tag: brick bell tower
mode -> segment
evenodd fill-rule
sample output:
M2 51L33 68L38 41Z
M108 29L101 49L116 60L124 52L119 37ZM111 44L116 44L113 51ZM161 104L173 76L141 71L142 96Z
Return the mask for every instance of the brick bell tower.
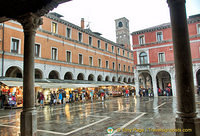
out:
M120 18L115 20L116 32L116 42L122 46L123 46L128 49L131 49L130 40L129 25L129 20L127 18L123 17L124 18Z

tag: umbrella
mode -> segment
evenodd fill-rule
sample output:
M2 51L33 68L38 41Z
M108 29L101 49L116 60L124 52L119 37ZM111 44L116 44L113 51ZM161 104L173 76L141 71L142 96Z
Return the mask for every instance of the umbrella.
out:
M82 91L83 92L85 92L84 88Z
M78 90L73 90L73 92L78 92Z

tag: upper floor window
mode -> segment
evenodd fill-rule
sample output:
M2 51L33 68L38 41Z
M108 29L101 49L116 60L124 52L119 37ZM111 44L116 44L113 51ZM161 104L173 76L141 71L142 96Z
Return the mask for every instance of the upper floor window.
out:
M129 52L127 52L127 56L129 59Z
M100 40L97 41L98 47L99 48L101 48L101 44Z
M200 24L197 24L197 34L200 34Z
M118 27L123 27L123 23L121 21L118 23Z
M140 35L139 38L139 42L140 46L141 44L145 44L145 39L144 35Z
M123 49L123 56L125 56L125 51Z
M126 69L126 66L125 65L123 67L125 73Z
M128 72L130 72L130 66L128 66Z
M133 53L131 53L131 57L133 60Z
M52 51L52 58L53 60L57 60L57 54L58 56L57 52L57 48L54 48L53 46Z
M163 53L159 53L158 56L158 61L161 63L165 62L165 54Z
M101 65L101 59L98 59L98 67L101 67L102 63Z
M78 35L78 41L81 42L82 42L83 38L83 36L81 32L79 32Z
M112 65L112 69L115 70L115 62L113 62Z
M106 67L108 70L109 66L109 61L106 61Z
M159 42L163 41L163 33L161 32L157 32L156 35L157 42Z
M12 38L11 43L11 52L14 53L19 53L20 49L19 45L20 47L20 40Z
M120 55L120 48L118 48L118 55Z
M147 58L147 53L143 52L142 53L141 52L139 56L140 62L140 64L147 64L148 63Z
M121 64L119 62L118 66L118 70L121 71Z
M72 56L71 51L66 51L66 55L67 59L66 57L67 62L71 62L72 58Z
M108 45L109 44L105 43L105 50L108 51Z
M71 28L67 28L66 31L66 36L67 38L71 38Z
M79 64L83 64L83 55L81 54L79 54L79 59L78 57L79 61Z
M89 59L89 65L92 66L93 66L93 57L90 56Z
M89 36L89 45L92 45L92 38L93 37Z
M35 57L40 57L40 44L35 44Z
M132 67L132 72L134 72L134 67Z
M114 46L112 46L112 53L114 53Z
M53 22L52 23L52 27L51 31L54 33L57 33L58 29L57 23Z

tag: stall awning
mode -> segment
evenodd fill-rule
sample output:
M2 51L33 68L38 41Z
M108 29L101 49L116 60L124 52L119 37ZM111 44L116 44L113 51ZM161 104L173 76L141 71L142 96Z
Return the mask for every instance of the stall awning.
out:
M17 86L21 86L19 87L23 86L23 82L21 81L0 81L2 83L10 87ZM34 84L35 87L39 87L40 85L37 83Z

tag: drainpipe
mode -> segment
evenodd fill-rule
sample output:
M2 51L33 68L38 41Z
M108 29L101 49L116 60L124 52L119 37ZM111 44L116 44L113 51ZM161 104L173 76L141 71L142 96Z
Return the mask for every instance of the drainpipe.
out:
M117 81L118 83L118 61L117 48L115 46L116 56L116 69Z
M2 36L2 52L3 50L2 57L2 72L1 70L2 74L1 72L1 77L3 77L4 71L4 52L5 54L4 47L4 23L3 23Z

